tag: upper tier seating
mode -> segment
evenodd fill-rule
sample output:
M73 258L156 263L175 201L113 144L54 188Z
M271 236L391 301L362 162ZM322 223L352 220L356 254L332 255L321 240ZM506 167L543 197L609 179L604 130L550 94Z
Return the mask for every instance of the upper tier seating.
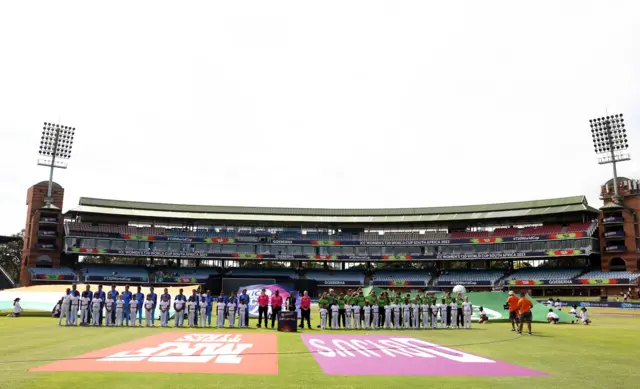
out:
M325 281L355 281L359 283L359 285L364 285L365 275L360 271L336 270L331 271L325 270L320 270L310 269L306 271L306 275L307 279L311 279L322 282Z
M91 265L85 265L80 270L85 277L89 276L112 277L110 276L133 277L138 277L142 278L142 282L149 282L149 274L146 268L133 266L125 266L111 265L107 266Z
M298 273L294 269L288 268L230 268L228 275L235 277L287 277L293 279L298 279L299 277Z
M440 273L442 274L438 277L437 281L446 281L459 282L463 283L466 281L470 282L483 281L489 281L493 284L500 278L504 275L504 272L500 270L494 270L478 269L476 270L451 270Z
M427 285L432 278L431 274L427 274L423 273L419 270L414 271L376 271L373 276L372 281L394 282L411 281L423 281Z
M59 268L28 268L29 272L32 274L32 278L37 279L45 279L53 277L61 276L72 277L76 281L77 277L73 270L67 267L61 267Z
M640 273L634 273L626 271L618 271L604 272L600 270L595 270L587 273L577 278L578 279L595 279L602 278L606 279L610 278L615 279L628 279L634 281L640 277Z
M569 280L578 276L582 271L579 269L561 269L539 268L522 268L508 276L505 280L544 280L565 279Z

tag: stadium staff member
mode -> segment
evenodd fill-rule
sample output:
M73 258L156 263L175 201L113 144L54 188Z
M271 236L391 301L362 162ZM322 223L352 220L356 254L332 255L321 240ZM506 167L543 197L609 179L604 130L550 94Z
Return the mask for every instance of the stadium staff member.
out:
M247 289L243 289L240 297L244 302L246 305L246 309L244 317L244 322L245 320L244 326L248 328L249 322L250 303L250 299L248 294L247 293Z
M513 291L509 291L509 296L507 300L506 305L508 305L509 315L509 319L512 325L512 331L516 331L517 318L518 306L519 299L516 297L514 292Z
M266 290L267 289L263 288L258 298L258 309L259 321L257 327L261 328L262 318L264 315L265 328L268 328L268 312L269 298L266 294Z
M98 288L93 297L101 299L102 302L101 302L99 314L99 325L102 326L103 318L103 312L106 295L104 291L103 290L103 285L99 283Z
M279 291L280 290L276 289L274 296L271 297L272 316L271 323L271 327L273 330L275 322L275 321L279 313L281 312L282 308L283 300L281 295L280 297Z
M308 295L308 291L305 290L303 293L303 297L301 299L301 317L300 328L302 329L304 328L304 324L305 318L307 321L308 329L311 329L310 318L311 299Z
M528 335L532 335L531 326L532 318L532 314L531 309L533 306L532 302L526 297L526 293L522 291L521 297L517 305L519 313L519 329L518 334L522 335L523 326L525 322L527 322L528 330Z

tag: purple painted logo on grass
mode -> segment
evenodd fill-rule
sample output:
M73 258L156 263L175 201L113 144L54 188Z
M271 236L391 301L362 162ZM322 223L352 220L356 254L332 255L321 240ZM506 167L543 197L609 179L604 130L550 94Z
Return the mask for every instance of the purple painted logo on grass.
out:
M402 336L338 335L318 335L302 334L302 339L326 375L396 375L419 376L545 376L546 374L521 367L477 356L414 338Z

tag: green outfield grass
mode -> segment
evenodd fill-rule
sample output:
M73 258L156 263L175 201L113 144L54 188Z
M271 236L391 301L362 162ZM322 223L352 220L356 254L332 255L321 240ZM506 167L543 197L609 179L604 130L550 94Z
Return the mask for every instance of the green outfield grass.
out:
M637 387L640 380L640 371L636 367L636 352L640 344L640 338L637 333L640 318L596 317L592 326L534 324L534 337L520 337L509 331L511 325L504 323L476 324L473 330L404 331L400 333L489 358L518 365L549 374L549 377L420 377L326 376L310 354L298 334L278 333L279 369L278 376L147 373L32 373L25 370L59 359L70 358L95 350L138 339L165 330L157 328L69 328L56 326L57 319L35 316L18 318L0 317L0 388L58 389L79 388L141 388L165 389L222 387L226 389L269 388L289 389L294 388L385 388L511 388L628 388ZM274 330L245 329L233 331L257 333ZM613 312L609 310L593 309L589 312ZM393 331L376 331L376 334L398 333ZM212 333L217 330L194 330ZM314 329L313 334L322 332Z

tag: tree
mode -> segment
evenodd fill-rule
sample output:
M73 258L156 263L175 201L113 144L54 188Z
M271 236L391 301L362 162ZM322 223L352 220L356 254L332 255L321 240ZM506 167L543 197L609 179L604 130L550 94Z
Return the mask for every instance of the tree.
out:
M18 240L2 245L0 243L0 266L5 269L5 270L15 283L19 280L21 263L23 242L25 230L21 230L20 232L12 235L12 237L21 238Z

